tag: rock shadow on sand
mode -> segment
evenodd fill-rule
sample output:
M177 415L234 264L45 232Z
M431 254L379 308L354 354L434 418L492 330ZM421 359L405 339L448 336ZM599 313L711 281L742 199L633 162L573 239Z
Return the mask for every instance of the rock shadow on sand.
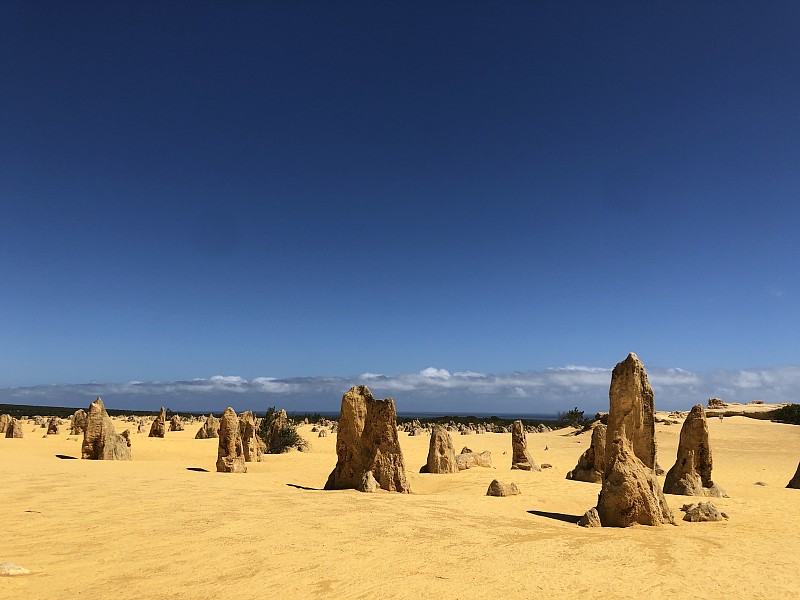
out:
M186 470L196 472L201 472L206 473L211 472L208 470L203 468L197 467L187 467Z
M77 460L77 457L66 455L60 454L56 454L55 457L64 460Z
M528 513L531 514L565 522L575 524L577 524L581 517L580 515L573 515L561 513L544 511L534 510L529 510Z
M323 488L317 488L299 485L300 484L286 483L287 487L292 487L298 489L309 491L324 491Z

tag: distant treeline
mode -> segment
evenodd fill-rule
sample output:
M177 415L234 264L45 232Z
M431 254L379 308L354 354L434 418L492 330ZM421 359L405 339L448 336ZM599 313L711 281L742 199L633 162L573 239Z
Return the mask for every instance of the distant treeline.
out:
M398 416L396 421L400 424L416 421L423 423L457 423L465 425L483 423L491 423L508 427L515 419L496 416L458 416L454 415L432 416L423 416ZM22 416L55 416L61 418L70 418L79 407L67 407L32 405L0 404L0 414L9 414L13 417L18 418ZM338 413L300 412L289 412L289 417L296 422L301 422L306 418L310 424L318 422L323 418L338 420ZM109 416L152 416L158 414L158 411L150 411L106 408ZM552 419L532 419L522 418L521 420L525 426L542 424L553 426L560 424L558 418ZM167 407L167 416L178 414L184 416L204 416L210 413L190 411L173 411ZM265 411L253 411L256 416L261 417L265 416ZM218 417L223 413L219 412L213 414ZM80 408L87 410L88 406Z
M33 405L5 404L0 404L0 414L9 414L13 417L18 418L22 416L55 416L61 418L69 418L79 409L75 407L60 407ZM142 411L113 409L107 408L107 413L111 416L129 415L142 416L157 414L158 411ZM85 407L79 407L88 410L88 403Z

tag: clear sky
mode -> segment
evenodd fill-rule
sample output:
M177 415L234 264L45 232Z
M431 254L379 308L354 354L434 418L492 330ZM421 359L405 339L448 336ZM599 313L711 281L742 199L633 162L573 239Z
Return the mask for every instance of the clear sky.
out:
M684 407L722 393L733 399L795 400L800 390L800 242L800 5L795 2L78 2L4 1L0 10L0 400L57 400L103 393L110 405L158 406L169 393L174 407L213 407L247 397L258 407L336 408L345 384L373 381L402 408L528 411L582 404L599 410L607 400L608 369L634 350L652 371L696 377L699 388L656 387L657 397ZM603 374L588 389L579 376L554 389L553 374ZM128 397L132 380L151 386Z

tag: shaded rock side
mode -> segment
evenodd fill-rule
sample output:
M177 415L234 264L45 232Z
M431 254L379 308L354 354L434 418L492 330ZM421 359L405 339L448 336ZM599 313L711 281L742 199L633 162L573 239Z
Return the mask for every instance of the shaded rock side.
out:
M369 470L383 490L409 493L411 489L406 477L404 460L398 439L394 399L376 400L367 386L355 386L343 395L337 437L337 463L325 485L325 489L358 489Z
M131 460L131 453L129 443L129 439L116 433L112 422L106 411L102 399L98 397L90 404L87 416L81 452L82 459L95 460Z
M87 413L82 409L78 409L72 416L70 422L70 435L79 435L84 433L86 426L87 417Z
M218 419L211 414L209 414L204 423L195 435L195 439L209 439L218 438L220 425L219 419Z
M648 525L675 524L674 517L666 501L653 469L646 466L636 455L628 439L624 437L609 439L606 469L602 488L598 500L597 511L603 527L626 527L636 524Z
M169 431L184 431L184 426L180 416L176 414L171 417L169 427Z
M794 489L800 489L800 464L799 462L797 470L793 478L791 479L786 487Z
M711 476L713 463L709 440L709 434L705 412L701 404L697 404L691 410L685 420L681 430L676 462L666 475L663 491L670 494L694 496L727 497L726 493L712 481Z
M423 468L424 472L438 474L442 474L455 473L459 472L454 448L451 437L444 427L438 425L434 425L432 431L426 465Z
M490 484L485 495L490 496L502 497L516 495L520 495L521 492L514 482L507 484L501 482L495 479Z
M247 469L244 458L244 452L240 430L239 420L235 412L232 407L227 407L220 420L218 455L216 466L217 472L234 473L246 473Z
M567 473L566 478L572 480L596 483L602 483L605 466L606 435L607 427L601 423L597 423L593 428L590 446L580 457L576 466L573 470Z
M2 414L0 417L0 434L5 434L10 423L12 418L9 414Z
M613 370L609 393L610 405L607 426L607 440L613 440L620 436L629 440L634 453L645 466L652 470L656 464L656 453L653 391L648 380L644 366L635 353L630 353L626 359L617 364ZM610 462L611 445L607 443L605 461L607 466Z
M166 409L163 407L161 407L160 413L155 419L152 424L148 437L164 438L166 430Z
M517 420L512 423L511 431L512 439L512 462L511 469L540 471L540 468L536 464L530 455L527 448L526 432L521 420Z
M262 439L258 436L255 415L250 411L245 411L239 415L240 434L242 439L243 450L245 462L260 462L266 450L266 445Z
M13 438L20 439L24 437L22 422L17 419L12 417L7 426L5 436L7 438Z
M463 452L460 454L456 455L456 462L459 470L465 470L476 467L492 468L491 452L487 450L479 453L475 452Z

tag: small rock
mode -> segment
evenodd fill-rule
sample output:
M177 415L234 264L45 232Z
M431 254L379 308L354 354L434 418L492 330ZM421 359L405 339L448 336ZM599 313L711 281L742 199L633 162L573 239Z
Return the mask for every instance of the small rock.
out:
M514 495L520 495L521 493L515 483L505 484L495 479L489 485L486 495L489 496L502 497Z
M551 464L549 463L544 463L540 465L541 470L542 469L548 469L553 468Z
M596 508L593 507L587 511L580 519L577 524L583 527L602 527L599 515Z
M712 502L700 502L696 504L686 504L682 506L680 510L686 513L683 520L690 522L709 522L727 520L728 516L726 513L718 511Z
M372 471L367 471L364 475L359 485L356 489L361 492L368 493L375 493L380 486L374 477Z
M766 482L762 481L758 481L753 485L762 486L767 486L768 484Z
M30 574L31 571L13 563L9 562L0 563L0 576L14 576Z

